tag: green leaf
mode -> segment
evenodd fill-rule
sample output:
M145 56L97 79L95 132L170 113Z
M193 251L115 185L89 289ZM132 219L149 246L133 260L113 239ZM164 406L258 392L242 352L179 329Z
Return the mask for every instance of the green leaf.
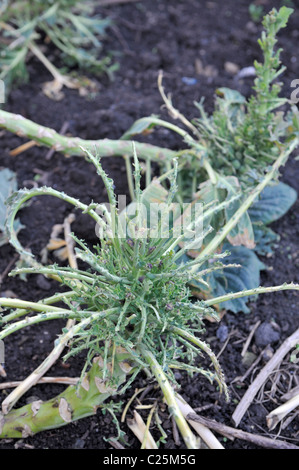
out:
M267 256L271 255L273 253L273 249L280 239L279 235L274 232L271 228L262 224L254 223L253 225L255 244L254 250L258 255Z
M294 11L292 8L289 8L285 6L282 6L279 10L276 19L276 31L277 31L282 28L286 27L288 20L290 16Z
M203 278L211 286L208 292L205 286L195 281L191 281L192 291L196 294L196 290L206 294L208 298L213 298L222 295L243 290L257 288L260 284L260 272L266 267L258 258L254 251L242 246L232 246L227 243L223 246L223 251L229 250L230 255L222 260L223 264L229 264L234 263L243 265L239 268L230 268L212 272ZM249 297L245 297L236 299L219 304L220 308L236 313L241 312L249 314L250 310L247 305ZM251 295L251 300L255 300Z
M262 192L259 199L253 203L248 212L253 223L254 222L261 222L267 225L277 220L287 213L287 212L297 199L297 192L291 187L284 183L280 182L276 185L267 186Z
M224 87L220 88L218 88L215 93L226 101L227 105L236 104L246 104L246 98L240 93L236 90Z
M228 123L228 127L232 126L235 127L238 121L242 121L244 117L245 108L246 102L246 98L237 91L229 88L222 87L216 90L217 99L215 104L218 111L220 113L227 119Z
M135 136L136 135L150 132L150 131L156 124L155 120L158 116L151 116L149 117L141 118L134 122L132 126L122 135L121 139L124 140L128 140Z
M274 244L278 242L279 236L271 229L266 225L268 225L285 215L297 199L297 193L293 188L284 183L280 182L273 186L267 186L261 194L260 199L253 203L248 212L253 223L254 237L256 245L255 248L255 252L262 256L272 254Z

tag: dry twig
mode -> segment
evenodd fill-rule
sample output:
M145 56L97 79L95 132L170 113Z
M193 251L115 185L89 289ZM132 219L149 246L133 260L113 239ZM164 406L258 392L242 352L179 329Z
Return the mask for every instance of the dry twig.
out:
M35 141L33 139L22 144L9 152L12 157L16 156L33 147L37 145L40 145Z
M145 449L156 449L158 448L155 442L155 441L149 431L148 427L144 422L140 414L135 410L134 409L133 416L134 414L133 419L127 419L127 424L128 426L135 435L144 446Z
M288 391L288 392L281 396L281 398L283 401L287 401L294 397L295 395L299 394L299 385Z
M7 265L3 272L0 275L0 284L1 284L7 275L10 271L12 267L19 257L19 254L16 254L10 261Z
M290 337L285 340L265 366L260 372L256 378L252 383L246 392L238 405L235 410L232 416L233 421L236 426L238 426L242 418L246 412L256 394L270 374L280 363L284 357L291 349L295 347L299 340L299 327Z
M242 357L244 357L246 353L252 338L255 332L259 325L260 325L261 321L258 321L254 326L251 331L243 347L241 354Z
M194 413L193 413L189 415L188 414L187 419L198 423L224 435L248 441L256 445L270 449L299 449L299 447L281 440L273 439L246 432L236 429L206 418L204 418Z
M278 407L266 416L267 424L269 430L273 430L276 426L285 416L291 412L296 408L299 407L299 394L297 394L285 403Z
M178 430L174 417L172 415L171 419L172 425L172 430L174 441L177 446L180 446L181 444L181 442Z
M80 378L62 377L42 377L38 380L37 384L54 383L58 384L71 385L76 385L79 379ZM8 382L5 382L0 384L0 389L14 388L18 386L23 382L21 381L12 381Z
M259 355L256 359L246 371L244 375L243 376L239 376L234 379L233 380L231 383L239 382L243 383L248 376L254 368L255 368L262 358L266 348L264 348L264 349Z

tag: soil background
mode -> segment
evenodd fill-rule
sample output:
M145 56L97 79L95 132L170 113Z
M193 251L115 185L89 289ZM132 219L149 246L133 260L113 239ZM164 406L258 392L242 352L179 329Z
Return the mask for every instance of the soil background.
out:
M251 65L262 57L257 41L262 27L252 21L248 11L250 1L145 0L97 9L99 13L112 19L113 23L103 44L103 54L113 51L114 60L120 63L112 81L106 76L98 77L99 93L83 97L73 90L64 89L64 99L55 103L42 94L42 83L51 79L47 71L33 58L29 61L30 82L12 91L4 108L59 131L65 122L69 123L68 133L86 139L119 138L136 119L153 114L169 119L157 88L158 71L163 69L165 91L171 92L174 104L189 120L198 115L194 103L204 96L207 111L212 112L215 90L219 87L234 88L249 97L254 78L237 79L236 71ZM205 339L219 356L231 394L231 401L227 404L217 389L200 376L178 375L182 394L194 409L200 408L200 414L232 426L231 416L238 402L268 358L263 357L245 380L233 381L245 374L249 366L242 362L241 350L256 322L267 323L276 334L268 340L273 352L299 325L299 292L287 291L263 296L251 304L251 314L233 314L227 311L220 324L206 323ZM7 167L16 172L19 187L32 186L39 174L38 184L51 186L85 202L105 200L105 191L92 166L79 157L66 158L57 152L47 159L48 149L37 146L13 158L8 153L26 140L2 130L1 137L0 167ZM110 414L99 410L97 415L55 430L50 430L25 439L4 439L0 441L0 449L112 449L107 439L116 436L116 428ZM48 323L16 333L5 341L7 381L23 379L41 363L52 349L54 341L64 323ZM289 281L299 282L299 206L298 200L286 216L271 226L280 236L280 242L271 258L263 259L268 268L262 273L261 285L276 285ZM36 199L19 214L25 229L20 232L20 241L38 256L48 242L53 225L62 222L73 208L54 198L45 197ZM298 446L299 432L298 416L284 428L280 426L272 432L268 431L265 416L281 403L280 396L298 371L286 357L285 373L272 399L265 393L255 400L240 423L240 429L264 436L283 439ZM0 249L1 295L14 295L27 300L36 300L56 292L59 288L55 282L36 275L25 281L5 275L17 259L14 249L8 244ZM279 46L283 48L282 62L288 67L283 76L283 95L289 97L291 92L291 81L299 77L298 39L299 35L299 2L293 1L295 10L286 29L279 33ZM120 158L103 158L103 167L114 181L117 194L128 194L124 161ZM48 371L47 376L78 376L84 359L80 357L64 362L60 360ZM181 140L168 130L158 129L146 138L147 142L173 149L183 148ZM37 397L44 400L62 392L62 385L37 385L20 400L20 406ZM76 220L72 226L76 235L93 243L97 242L94 227L87 217L76 213ZM169 438L160 448L184 449L183 441L177 439L167 410L161 410L162 425ZM282 172L282 180L299 191L299 164L291 157ZM260 447L239 439L233 440L216 435L227 449L255 449ZM142 374L121 399L125 405L136 389L150 384ZM258 357L266 346L254 336L247 350ZM137 449L141 445L123 422L120 427L126 432L128 448ZM266 0L254 3L263 5L265 14L273 7L279 8L283 2ZM159 397L154 389L144 397L144 405ZM54 50L49 52L50 59L59 66L59 61ZM7 395L7 391L0 391L0 401ZM159 439L159 432L153 427L153 435ZM238 67L227 66L228 61Z

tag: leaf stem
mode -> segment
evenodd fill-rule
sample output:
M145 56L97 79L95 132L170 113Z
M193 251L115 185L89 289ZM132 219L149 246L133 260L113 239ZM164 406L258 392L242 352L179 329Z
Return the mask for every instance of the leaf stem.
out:
M152 353L146 349L142 344L139 348L142 355L146 361L148 363L153 374L157 380L165 398L169 408L170 413L173 415L177 425L181 433L187 448L192 449L198 449L198 443L196 438L189 427L181 411L178 406L174 392L168 380L161 367Z
M299 290L299 284L290 283L288 284L286 283L278 286L264 287L259 287L251 289L241 291L234 293L226 294L221 296L206 300L204 302L206 306L210 306L218 304L226 301L248 296L252 295L256 295L264 293L268 293L285 290Z
M96 148L98 157L104 157L132 155L132 142L124 140L101 139L97 140L85 140L78 137L69 137L61 135L53 129L38 124L20 115L0 110L0 128L3 128L22 137L26 137L54 150L69 155L85 157L86 153L81 148L94 152ZM135 142L137 155L140 159L161 162L171 160L176 157L176 152L168 149L155 146L150 144Z

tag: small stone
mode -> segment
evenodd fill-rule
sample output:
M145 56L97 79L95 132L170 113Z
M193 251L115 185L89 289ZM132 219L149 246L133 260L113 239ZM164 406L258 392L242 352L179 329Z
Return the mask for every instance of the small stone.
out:
M1 291L0 295L1 297L12 298L16 298L18 297L16 293L15 293L11 290L4 290L6 291Z
M38 286L41 290L49 291L51 289L51 285L50 281L48 281L42 274L38 274L36 282Z
M209 78L213 78L217 76L218 75L218 71L216 67L212 65L209 65L203 66L201 59L197 58L195 61L195 68L197 75L201 75L205 76Z
M256 75L256 71L254 66L249 66L241 69L238 73L237 78L240 79L255 77Z
M83 449L85 445L86 441L84 439L78 438L75 442L74 446L73 444L73 449Z
M257 357L254 353L247 351L242 359L242 363L245 367L249 368L253 363L256 359Z
M280 333L276 330L274 328L270 323L266 322L263 322L258 328L255 333L255 341L256 345L260 347L264 347L271 344L276 343L280 340Z
M226 325L222 325L217 329L216 334L217 338L222 342L226 341L226 340L228 337L228 331L229 331L227 326Z
M181 79L183 83L189 86L194 85L197 83L197 79L193 77L184 77L186 76L182 77L182 79Z
M268 346L263 352L262 356L264 361L267 362L273 357L274 351L272 347Z
M225 71L231 75L236 75L239 71L240 70L238 65L232 62L227 61L226 63L225 61L224 67Z

